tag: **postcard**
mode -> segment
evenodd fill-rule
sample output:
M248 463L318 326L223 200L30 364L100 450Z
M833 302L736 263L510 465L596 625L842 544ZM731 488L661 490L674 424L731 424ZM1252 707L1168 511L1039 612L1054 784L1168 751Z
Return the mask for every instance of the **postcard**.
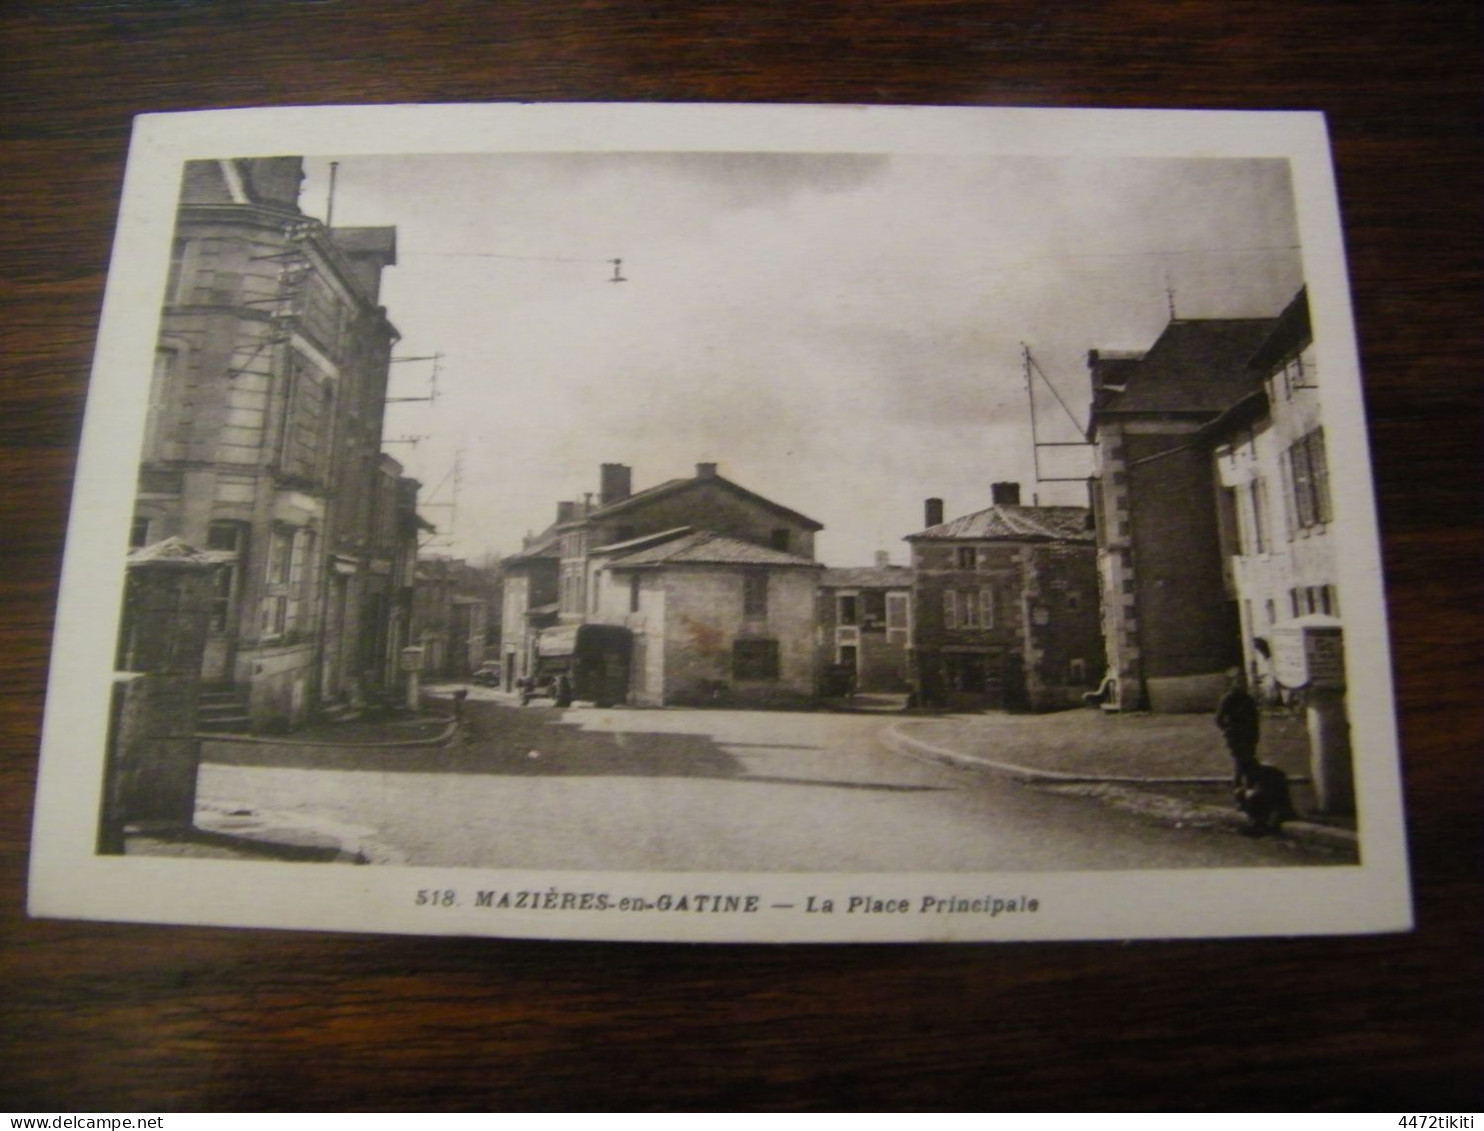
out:
M34 825L29 902L35 916L160 923L558 939L787 942L988 941L1335 934L1408 930L1411 912L1378 539L1340 218L1322 114L817 106L493 105L280 108L141 116L134 130L85 421L61 592Z

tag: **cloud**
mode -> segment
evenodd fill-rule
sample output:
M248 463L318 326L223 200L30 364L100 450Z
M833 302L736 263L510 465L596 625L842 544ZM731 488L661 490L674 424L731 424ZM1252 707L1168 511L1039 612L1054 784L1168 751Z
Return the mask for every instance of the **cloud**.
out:
M553 500L595 489L598 462L630 462L640 488L712 460L748 486L827 523L821 546L836 562L859 562L920 526L922 496L943 495L955 514L985 506L992 479L1019 479L1034 493L1021 344L1026 342L1075 416L1085 413L1087 348L1147 348L1168 320L1170 294L1185 318L1275 314L1300 283L1288 172L1283 162L922 157L794 154L536 154L347 160L341 164L336 223L397 225L401 260L388 274L383 297L410 353L446 353L441 404L392 408L388 428L432 435L407 456L416 475L435 483L464 451L459 543L468 553L515 546L522 531L548 523ZM1050 427L1078 432L1044 388L1037 391ZM1047 501L1082 501L1075 487L1046 487ZM613 257L623 257L626 283L609 283ZM414 367L395 374L401 384L425 380Z

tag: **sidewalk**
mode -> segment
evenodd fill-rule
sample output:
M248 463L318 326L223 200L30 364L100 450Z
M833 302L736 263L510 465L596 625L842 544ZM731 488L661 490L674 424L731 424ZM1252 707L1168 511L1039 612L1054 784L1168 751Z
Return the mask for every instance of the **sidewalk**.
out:
M982 714L903 719L890 729L889 740L901 751L958 765L1001 773L1039 788L1077 795L1180 824L1236 829L1246 822L1232 802L1230 758L1210 715L1109 714L1092 710L1071 710L1047 715ZM1289 774L1295 807L1304 818L1284 824L1284 836L1354 853L1358 843L1353 820L1312 814L1315 802L1309 775L1307 734L1302 719L1284 716L1265 716L1259 757Z
M255 808L247 803L202 802L197 805L194 824L187 828L128 826L124 831L124 854L183 858L365 864L400 864L400 853L379 843L373 829L336 822L323 816ZM353 752L441 747L455 740L458 728L451 703L427 704L417 716L394 714L379 718L358 718L343 722L317 721L285 734L261 735L210 733L201 735L203 747L241 745Z

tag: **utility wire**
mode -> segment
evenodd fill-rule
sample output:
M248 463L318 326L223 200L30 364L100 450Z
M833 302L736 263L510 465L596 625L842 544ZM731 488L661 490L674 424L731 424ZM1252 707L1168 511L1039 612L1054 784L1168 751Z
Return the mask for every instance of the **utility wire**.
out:
M516 255L503 253L477 252L454 252L420 251L407 252L399 249L397 257L459 258L493 259L533 262L548 262L581 264L612 263L611 259Z

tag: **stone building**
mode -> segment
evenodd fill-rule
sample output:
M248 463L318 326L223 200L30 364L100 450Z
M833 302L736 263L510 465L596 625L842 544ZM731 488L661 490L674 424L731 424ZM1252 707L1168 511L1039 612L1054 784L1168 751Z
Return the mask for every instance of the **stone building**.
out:
M634 634L630 702L639 705L704 704L773 707L794 706L812 702L815 695L815 599L820 565L810 559L726 535L683 527L591 550L592 622L624 626Z
M695 477L674 479L635 493L629 466L602 464L599 496L558 504L557 521L506 563L502 653L507 685L530 674L541 629L587 623L619 624L633 630L634 656L630 702L648 704L728 700L756 705L812 700L815 689L815 587L820 567L813 559L813 535L823 527L818 522L756 494L718 474L715 463L698 463Z
M558 535L550 530L539 536L527 539L520 553L505 558L502 563L503 582L500 649L503 685L507 691L513 690L517 682L532 674L537 640L542 629L556 625L559 611L560 548Z
M889 565L882 551L873 567L827 568L819 579L820 666L827 695L835 690L836 677L848 681L848 686L861 693L892 693L909 691L911 674L909 664L913 570L909 567Z
M1110 675L1115 682L1111 705L1123 710L1202 711L1211 709L1225 684L1224 672L1242 662L1238 606L1228 580L1229 565L1222 553L1211 444L1203 430L1262 386L1262 378L1250 362L1274 328L1274 319L1173 320L1146 353L1090 352L1092 403L1088 438L1094 445L1096 468L1090 487L1096 525L1104 633Z
M184 170L154 367L131 543L140 547L172 536L207 552L221 567L201 675L223 695L237 701L255 729L295 724L328 703L355 704L386 689L399 639L390 620L410 585L405 552L416 487L380 450L390 351L398 336L378 298L382 271L396 262L394 228L329 229L298 209L302 158L187 161Z
M924 704L961 709L1055 709L1076 704L1098 682L1103 666L1094 535L1087 508L1020 505L1018 484L994 484L991 507L945 522L941 499L928 499L925 512L927 528L906 538L911 545L914 575L912 629L915 681Z
M431 678L464 678L472 674L486 658L486 634L489 621L488 574L460 559L429 557L418 561L416 569L417 584L414 594L414 633L417 645L422 648L422 673Z

